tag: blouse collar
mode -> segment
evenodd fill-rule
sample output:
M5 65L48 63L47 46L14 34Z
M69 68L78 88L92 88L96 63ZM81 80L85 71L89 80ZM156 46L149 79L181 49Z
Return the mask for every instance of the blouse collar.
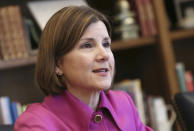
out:
M65 123L66 123L68 127L68 124L72 126L73 124L74 129L79 130L80 128L84 130L88 130L89 126L89 124L91 121L92 115L94 112L89 106L85 104L81 101L75 97L68 91L67 90L65 91L59 95L55 96L47 96L44 101L43 104L46 108L50 108L48 109L52 111L50 112L55 112L57 116L58 117ZM119 120L116 113L109 100L103 90L100 93L100 102L98 108L98 109L102 108L106 108L109 111L118 127L121 129L119 125Z
M120 125L121 125L117 114L115 110L113 109L115 109L111 103L109 98L108 100L109 93L105 94L105 92L103 91L101 91L100 96L100 101L99 108L104 108L108 109L108 110L112 116L115 122L120 129L122 129Z

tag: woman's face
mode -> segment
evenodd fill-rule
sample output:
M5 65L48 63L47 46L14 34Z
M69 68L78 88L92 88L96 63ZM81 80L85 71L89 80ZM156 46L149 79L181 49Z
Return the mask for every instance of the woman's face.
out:
M71 51L65 55L64 56L61 62L59 62L59 66L57 68L62 74L63 72L63 81L66 83L67 89L72 88L92 90L102 90L110 88L114 73L114 57L110 48L111 40L107 31L105 24L101 21L97 21L97 22L90 24L79 41Z

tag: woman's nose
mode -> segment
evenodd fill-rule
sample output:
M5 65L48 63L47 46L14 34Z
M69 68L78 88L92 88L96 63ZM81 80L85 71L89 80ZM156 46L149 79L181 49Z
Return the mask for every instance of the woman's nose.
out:
M109 58L109 54L106 48L104 47L98 47L97 52L97 58L96 56L97 61L107 61Z

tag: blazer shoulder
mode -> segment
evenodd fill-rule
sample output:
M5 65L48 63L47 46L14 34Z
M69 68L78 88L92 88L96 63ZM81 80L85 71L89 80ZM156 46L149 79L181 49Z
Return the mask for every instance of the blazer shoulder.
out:
M29 130L27 131L36 130L38 131L47 130L49 131L55 129L59 127L63 127L64 128L65 126L59 118L51 112L43 105L39 103L35 103L30 105L29 105L26 110L26 111L21 114L16 121L14 125L14 131L24 131Z
M40 115L39 116L40 112L39 111L43 112L41 110L41 106L36 104L35 103L35 107L33 103L33 105L29 105L26 110L26 111L21 114L16 121L14 125L14 131L24 131L28 130L31 131L33 129L37 129L35 130L40 131L42 129L46 129L47 126L46 125L43 121L44 121ZM37 110L37 111L35 110L36 108Z

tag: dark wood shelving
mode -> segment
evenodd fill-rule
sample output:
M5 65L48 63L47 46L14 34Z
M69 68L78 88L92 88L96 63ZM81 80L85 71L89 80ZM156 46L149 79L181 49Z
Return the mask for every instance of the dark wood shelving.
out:
M30 57L22 59L10 60L6 61L2 60L0 60L0 70L2 70L12 68L23 66L35 64L36 60L36 56L30 56Z
M154 37L142 37L137 39L129 40L121 40L113 41L111 47L113 51L123 50L133 48L146 46L151 45L155 45L153 44L157 43L157 39L156 36L152 36ZM0 70L11 68L22 66L30 65L35 64L36 60L36 56L31 56L29 57L24 59L10 60L8 61L0 60ZM170 36L172 40L177 40L187 38L194 37L194 29L187 29L183 30L171 31Z
M194 29L181 29L183 30L172 31L171 34L171 39L174 40L182 39L187 38L194 37Z
M125 49L131 48L140 47L148 45L151 45L155 43L156 42L156 38L154 37L142 37L140 38L131 40L113 41L111 47L113 51L115 51Z
M113 51L115 51L127 49L132 48L145 46L149 45L153 45L153 44L157 43L157 38L153 36L154 37L144 37L136 39L131 40L113 41L111 47ZM177 40L181 39L194 37L194 29L181 29L183 30L179 30L170 32L170 36L171 40Z

